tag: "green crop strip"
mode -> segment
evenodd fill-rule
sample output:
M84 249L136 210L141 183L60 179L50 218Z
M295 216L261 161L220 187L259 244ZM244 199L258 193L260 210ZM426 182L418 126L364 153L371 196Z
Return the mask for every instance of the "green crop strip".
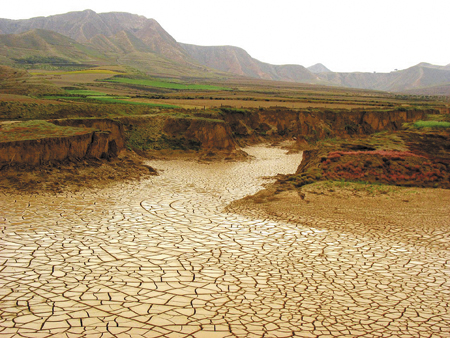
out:
M120 77L114 77L103 81L111 82L120 83L153 87L170 89L183 90L218 90L216 91L225 90L231 90L231 88L221 87L209 85L191 84L183 84L179 83L156 80L139 79L135 79Z
M413 124L414 127L419 129L424 128L450 128L450 122L442 121L418 121Z
M167 108L179 108L178 106L167 104L150 103L142 102L125 101L130 98L127 96L115 96L100 92L88 90L66 90L67 94L72 96L57 95L53 96L45 96L41 98L47 99L51 99L56 100L56 99L69 100L80 101L80 100L93 103L98 102L109 104L123 104L138 105L154 107Z

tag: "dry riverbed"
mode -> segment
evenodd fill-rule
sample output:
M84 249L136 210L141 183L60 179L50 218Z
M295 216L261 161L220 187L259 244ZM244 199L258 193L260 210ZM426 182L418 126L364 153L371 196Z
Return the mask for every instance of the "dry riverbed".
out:
M417 231L415 236L404 237L384 226L383 219L364 222L364 215L360 219L330 216L338 205L328 202L319 215L307 214L291 216L295 202L289 196L273 210L261 208L268 203L257 203L249 207L248 201L231 203L261 190L263 184L274 182L264 177L295 172L302 156L298 154L288 155L279 148L252 147L245 150L254 157L251 161L207 164L190 161L170 161L152 160L147 163L160 173L137 182L118 182L107 187L48 194L20 194L3 191L0 200L0 336L5 337L291 337L356 337L445 337L449 335L450 274L448 240L448 220L441 215L446 209L438 210L434 232ZM307 192L302 204L313 205L313 198ZM446 202L444 192L435 191L442 194L436 209ZM398 218L409 219L403 213Z

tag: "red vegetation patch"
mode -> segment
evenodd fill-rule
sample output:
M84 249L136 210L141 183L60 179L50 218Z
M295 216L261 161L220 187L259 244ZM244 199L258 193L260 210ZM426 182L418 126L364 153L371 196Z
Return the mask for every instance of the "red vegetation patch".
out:
M330 152L327 156L322 158L321 165L323 172L323 179L374 182L407 186L439 187L446 188L450 188L449 179L450 168L444 163L435 163L425 157L410 152L390 151L338 151L334 152Z

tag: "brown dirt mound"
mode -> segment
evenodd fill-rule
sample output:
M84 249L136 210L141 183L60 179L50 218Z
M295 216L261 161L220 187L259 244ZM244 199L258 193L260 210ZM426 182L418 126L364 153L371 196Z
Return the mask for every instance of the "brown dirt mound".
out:
M45 165L37 167L23 166L8 166L3 168L0 172L0 189L5 190L12 190L30 193L42 193L61 192L65 190L76 191L85 188L102 187L121 180L138 180L153 175L157 175L156 170L144 164L142 158L131 152L127 152L126 154L117 158L108 160L88 159L81 161L72 161L68 160L61 162L50 162Z

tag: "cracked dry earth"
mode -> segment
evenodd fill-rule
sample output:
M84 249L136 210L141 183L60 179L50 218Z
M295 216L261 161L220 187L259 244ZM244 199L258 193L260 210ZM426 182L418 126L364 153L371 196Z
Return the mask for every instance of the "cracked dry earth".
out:
M253 147L246 150L257 158L251 162L202 164L177 161L153 161L148 164L161 170L159 176L131 184L118 184L110 188L50 196L1 195L0 337L353 337L450 337L450 288L449 251L441 246L433 247L408 242L404 243L386 233L380 237L339 230L336 226L324 229L313 219L303 224L265 219L261 215L245 216L225 207L232 201L257 192L266 181L261 177L296 171L302 155L288 155L276 148Z

